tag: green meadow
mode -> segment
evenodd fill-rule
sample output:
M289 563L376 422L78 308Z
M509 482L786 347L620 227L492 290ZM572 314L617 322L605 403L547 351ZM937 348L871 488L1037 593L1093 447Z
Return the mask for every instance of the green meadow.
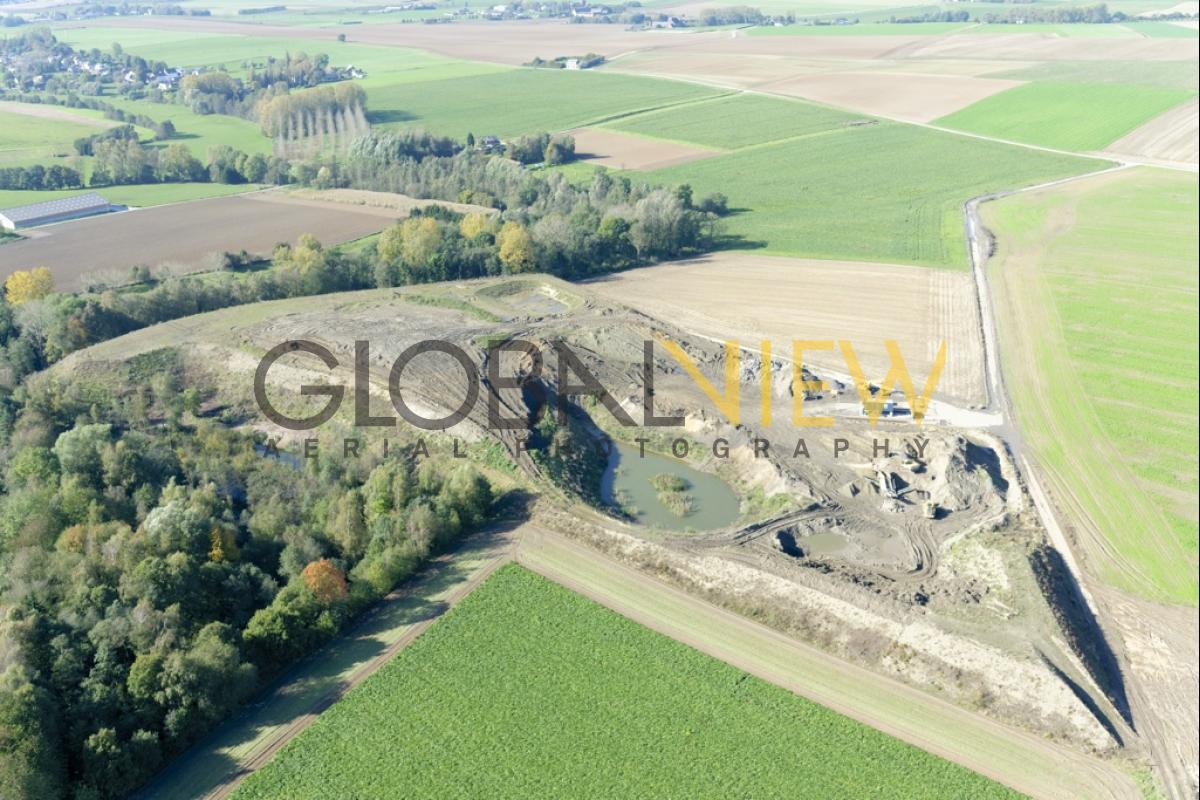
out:
M1195 61L1114 61L1056 61L1030 65L1007 71L993 73L988 77L1007 78L1028 81L1059 81L1089 83L1109 83L1189 90L1194 93L1200 88L1200 65Z
M1104 577L1116 586L1158 600L1197 603L1197 440L1198 322L1198 190L1195 175L1141 168L1114 175L1004 199L984 206L985 221L998 237L999 250L991 268L1000 293L1001 340L1009 388L1023 432L1065 497L1070 496L1108 543L1110 549L1095 553Z
M516 565L504 566L432 627L286 745L266 766L248 776L233 795L240 800L309 797L740 797L1005 798L1017 796L1004 787L675 642Z
M142 207L242 193L262 188L253 184L236 185L213 183L165 183L153 184L110 186L90 189L39 191L0 190L0 208L35 203L82 194L92 191L98 192L110 201L117 204Z
M1040 81L1016 87L991 96L936 121L937 125L1021 142L1074 151L1100 150L1152 118L1189 99L1194 93L1184 89L1159 88L1111 83Z
M72 142L76 139L101 132L102 128L66 120L48 119L4 110L0 106L0 166L11 166L35 163L56 163L48 160L74 153Z
M605 126L623 132L719 149L733 149L838 129L855 120L863 120L861 116L808 103L750 94L737 94L695 103L685 104L620 119Z
M1105 162L1026 149L895 123L883 123L837 128L820 134L725 154L648 173L649 180L666 184L690 183L698 196L715 191L726 193L736 211L726 221L726 233L742 241L732 246L760 247L767 253L803 257L891 262L957 269L968 268L961 207L971 197L1007 188L1016 188L1101 168Z

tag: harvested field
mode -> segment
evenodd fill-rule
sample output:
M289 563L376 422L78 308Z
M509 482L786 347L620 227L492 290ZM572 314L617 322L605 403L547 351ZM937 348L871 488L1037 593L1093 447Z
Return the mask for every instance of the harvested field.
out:
M607 276L589 284L589 288L609 298L675 322L682 328L716 337L738 337L746 346L757 347L761 339L773 339L775 353L788 355L792 339L851 340L867 374L882 377L889 364L883 340L896 339L916 382L927 375L940 340L947 340L947 360L938 391L969 403L982 403L985 399L980 323L970 274L909 266L767 257L735 253L721 253L694 260L660 265ZM839 352L815 351L805 355L814 365L844 372L846 365Z
M264 192L149 208L63 223L29 231L26 238L0 247L0 277L35 266L49 266L59 289L74 290L85 285L84 276L122 276L132 265L176 266L186 271L210 267L211 254L244 249L256 254L268 255L275 245L310 232L327 245L348 241L377 231L404 214L395 210L318 201L279 192Z
M1107 152L1160 160L1184 162L1196 164L1198 160L1198 139L1200 128L1200 109L1196 98L1181 105L1150 121L1113 143L1107 148Z
M610 131L586 128L569 131L575 140L577 157L584 160L590 165L630 170L650 170L676 165L715 155L715 151L696 148L672 142L627 135Z
M869 72L835 72L805 76L761 85L761 90L809 99L837 106L909 121L927 122L965 107L988 96L1019 85L1018 81L953 75L895 74L873 71Z
M1141 61L1172 61L1195 60L1200 54L1199 40L1183 38L1120 38L1098 37L1065 38L1048 33L1042 34L1013 33L982 36L966 34L920 40L911 47L888 55L893 58L916 59L936 58L947 59L1046 61L1101 61L1118 60Z

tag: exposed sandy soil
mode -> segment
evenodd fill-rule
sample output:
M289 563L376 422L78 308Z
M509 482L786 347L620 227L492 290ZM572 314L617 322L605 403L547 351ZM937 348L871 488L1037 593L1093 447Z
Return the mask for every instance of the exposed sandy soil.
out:
M836 72L799 77L760 85L758 89L804 98L837 106L911 121L928 122L951 113L998 92L1020 85L1019 81L952 75L896 74L872 71L868 72Z
M348 241L380 230L405 213L394 210L312 200L273 191L173 204L82 219L23 232L28 238L0 247L0 277L35 266L49 266L59 289L72 290L83 287L85 275L109 276L124 275L132 265L177 266L184 270L212 267L211 254L245 249L253 253L267 255L279 242L292 241L302 234L311 233L327 245Z
M116 122L94 118L72 112L71 110L45 104L20 103L8 101L0 101L0 112L8 112L42 119L64 121L99 129L105 129L116 126Z
M946 362L938 392L972 404L985 402L982 344L977 306L970 273L896 265L781 258L722 252L697 260L660 265L606 276L588 284L595 292L678 324L681 328L716 337L736 336L747 346L756 346L763 338L773 339L775 352L789 355L791 340L851 340L867 375L882 379L889 363L883 340L896 339L915 382L923 384L941 340L947 340ZM838 351L812 351L804 360L843 374L846 364Z
M1200 135L1200 106L1197 99L1193 99L1151 120L1112 144L1106 149L1109 153L1135 156L1160 160L1184 162L1196 164L1200 158L1198 139Z
M651 170L688 162L716 155L716 151L701 149L671 142L628 135L615 132L588 128L569 131L575 140L577 158L585 159L588 164L618 169Z

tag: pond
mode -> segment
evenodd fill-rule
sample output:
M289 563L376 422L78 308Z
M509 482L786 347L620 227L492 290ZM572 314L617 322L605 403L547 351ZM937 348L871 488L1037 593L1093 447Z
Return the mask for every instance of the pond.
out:
M680 461L647 452L640 457L638 447L618 443L613 447L601 486L601 495L605 502L626 509L641 524L673 530L706 530L725 527L735 522L739 515L740 502L732 488L719 478L692 468Z

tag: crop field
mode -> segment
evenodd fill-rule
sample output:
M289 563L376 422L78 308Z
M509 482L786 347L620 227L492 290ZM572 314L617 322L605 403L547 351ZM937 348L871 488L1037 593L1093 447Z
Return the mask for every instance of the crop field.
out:
M362 84L367 87L391 83L449 78L499 71L505 68L492 64L458 60L410 48L376 46L326 39L306 38L300 30L295 37L265 36L187 31L166 31L113 27L109 28L61 29L55 34L74 46L108 50L114 41L120 42L124 50L150 60L161 60L186 67L223 65L234 74L240 74L244 63L264 63L268 57L282 58L286 53L328 53L331 64L338 66L354 65L367 72Z
M1016 86L1012 81L969 75L931 75L912 72L895 73L872 71L833 71L795 77L765 85L764 89L777 93L800 97L837 106L909 121L925 122L968 106L982 99Z
M250 775L233 795L241 800L321 795L347 797L609 796L766 797L773 796L1014 797L1008 789L749 675L647 629L516 565L503 567L423 635L286 746L266 767Z
M1148 598L1197 603L1197 376L1197 187L1194 175L1138 168L1012 197L984 206L985 221L998 236L999 251L990 269L997 289L1003 363L1021 427L1051 477L1057 499L1068 508L1074 521L1092 537L1080 537L1107 581Z
M1193 94L1186 90L1115 84L1096 84L1046 81L1023 85L993 96L936 121L940 125L970 132L1067 150L1082 151L1100 150L1150 119L1189 99Z
M227 197L94 217L39 229L30 238L6 244L0 249L0 276L35 266L49 266L59 289L75 290L85 283L86 275L121 276L133 265L161 266L168 265L183 269L212 268L211 254L244 248L255 254L269 255L277 243L294 241L301 234L312 233L328 246L379 231L405 213L397 210L341 203L331 203L294 197L282 192L267 192L244 197ZM115 195L105 190L103 194L111 200Z
M1110 83L1190 90L1194 92L1200 89L1200 79L1196 61L1128 61L1106 60L1102 61L1061 61L1047 62L994 73L998 77L1029 81L1059 81L1097 83Z
M765 253L827 259L865 260L964 269L967 265L961 206L969 198L999 189L1025 186L1099 168L1103 161L1033 151L899 124L881 123L839 129L825 134L736 152L649 173L652 180L668 183L690 182L698 196L713 191L725 192L743 213L734 212L726 221L726 233L735 239L730 246L765 247Z
M1194 163L1200 162L1200 151L1198 147L1198 132L1200 128L1200 105L1194 97L1190 102L1182 104L1146 123L1110 145L1108 151L1122 153L1151 158Z
M736 95L683 105L623 118L605 126L626 132L720 149L736 149L750 145L803 136L839 128L861 117L808 103L748 94Z
M513 70L489 74L418 83L394 84L368 90L369 119L384 126L422 127L437 133L462 138L468 133L511 136L544 130L554 131L580 127L634 112L711 96L717 93L709 88L678 82L600 73L571 72L560 70ZM500 95L506 99L502 105L494 101Z
M959 31L967 27L969 23L911 23L900 25L880 22L878 23L864 23L853 25L793 25L781 27L757 27L749 29L748 34L752 36L859 36L884 35L888 36L907 35L942 35Z

